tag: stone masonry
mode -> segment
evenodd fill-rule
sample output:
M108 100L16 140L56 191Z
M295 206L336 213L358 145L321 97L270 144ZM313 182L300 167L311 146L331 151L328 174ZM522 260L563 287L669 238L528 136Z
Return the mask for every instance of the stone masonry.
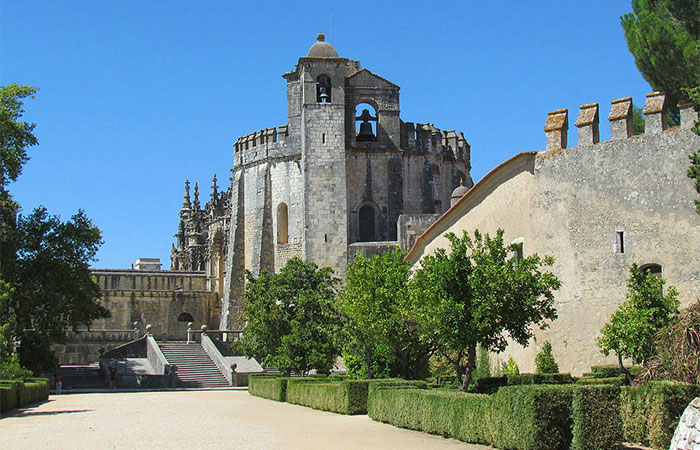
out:
M412 242L436 217L448 208L452 190L462 181L471 188L469 145L461 133L441 130L428 123L414 124L400 120L399 86L361 67L359 62L338 56L336 50L320 36L307 55L299 59L295 69L283 75L287 83L288 124L258 131L239 138L234 145L231 183L227 191L219 192L215 177L210 201L201 206L197 183L192 200L188 182L171 257L171 269L177 271L204 271L208 290L217 293L221 299L220 329L240 329L244 325L240 319L246 269L257 275L262 270L277 271L293 256L333 268L336 276L343 278L347 267L356 253L371 254L393 245ZM406 231L399 229L397 223L408 223L411 229Z

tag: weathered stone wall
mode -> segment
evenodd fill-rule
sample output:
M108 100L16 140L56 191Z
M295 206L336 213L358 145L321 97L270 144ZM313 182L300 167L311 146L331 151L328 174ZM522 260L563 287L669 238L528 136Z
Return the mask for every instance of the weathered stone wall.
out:
M94 363L98 361L100 355L100 351L107 351L120 345L138 338L139 334L139 330L102 330L94 328L76 333L70 332L67 336L67 343L64 345L53 345L52 349L57 357L60 365L82 365Z
M555 295L559 317L548 330L536 332L530 346L524 349L512 344L501 357L504 361L512 354L522 371L534 371L534 358L544 340L550 340L561 370L579 374L588 370L591 365L614 363L613 357L606 358L599 352L596 341L602 327L625 297L630 264L660 264L668 284L679 288L682 307L694 302L699 294L700 256L696 243L700 241L700 217L695 212L693 201L696 195L691 181L686 176L689 152L700 147L700 139L684 127L671 130L575 147L519 154L492 171L420 238L409 258L414 263L439 247L450 248L444 234L450 231L460 234L462 230L495 233L497 228L504 228L506 243L517 239L522 242L525 254L553 255L557 259L552 271L562 280L562 287ZM621 231L624 239L624 253L616 242Z

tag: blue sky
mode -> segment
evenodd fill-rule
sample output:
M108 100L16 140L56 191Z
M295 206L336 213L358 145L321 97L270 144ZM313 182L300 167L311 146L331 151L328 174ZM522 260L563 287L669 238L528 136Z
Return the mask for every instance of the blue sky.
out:
M476 182L491 169L517 152L544 148L543 128L548 111L568 107L570 116L569 146L576 145L575 117L581 104L596 102L601 104L601 140L609 139L608 113L611 100L631 95L640 107L651 88L638 73L619 24L620 15L631 10L630 2L505 1L501 2L422 1L350 2L324 1L290 2L268 1L0 1L0 84L17 83L40 87L38 96L26 104L25 120L37 123L36 133L41 145L30 150L31 160L10 190L26 212L41 204L65 219L82 207L103 232L104 243L94 267L127 268L137 257L160 257L167 267L186 180L200 183L203 199L207 199L213 173L227 187L232 163L232 146L238 137L263 128L286 124L286 85L280 74L293 70L299 57L305 55L319 32L324 32L342 57L359 60L365 68L401 86L401 118L406 121L434 123L438 128L462 130L472 147L472 176Z

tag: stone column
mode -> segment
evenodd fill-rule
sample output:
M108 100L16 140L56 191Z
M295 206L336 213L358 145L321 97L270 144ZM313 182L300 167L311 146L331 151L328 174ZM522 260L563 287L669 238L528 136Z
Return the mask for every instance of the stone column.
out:
M546 136L546 150L555 150L565 148L567 147L568 117L568 109L561 109L549 113L544 129Z
M692 129L696 120L698 120L698 113L695 109L695 104L689 101L677 105L680 111L681 124L680 125L682 129Z

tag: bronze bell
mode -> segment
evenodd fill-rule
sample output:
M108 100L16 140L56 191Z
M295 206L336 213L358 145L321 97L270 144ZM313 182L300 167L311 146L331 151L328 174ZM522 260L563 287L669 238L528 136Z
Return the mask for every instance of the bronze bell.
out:
M325 103L329 101L329 95L328 95L326 86L323 86L323 85L319 87L320 97L321 102Z
M356 142L367 142L374 141L375 137L372 130L372 125L367 121L363 121L360 125L359 133L356 138Z

